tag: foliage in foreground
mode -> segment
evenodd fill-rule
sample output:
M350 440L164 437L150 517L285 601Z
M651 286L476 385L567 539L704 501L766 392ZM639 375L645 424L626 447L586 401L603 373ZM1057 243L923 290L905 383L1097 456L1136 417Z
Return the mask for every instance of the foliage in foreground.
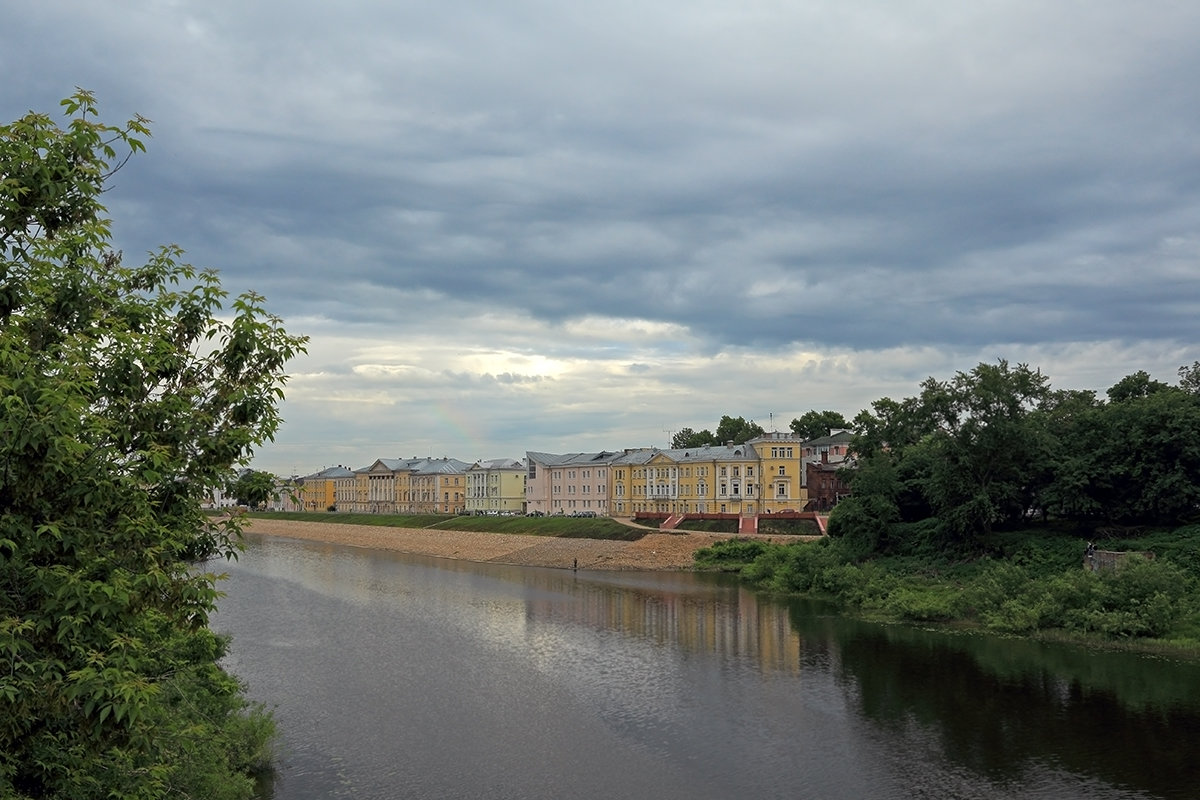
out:
M216 275L180 262L181 250L166 246L133 268L109 247L109 222L99 201L107 180L149 133L141 117L117 126L101 123L91 95L81 91L63 103L71 120L64 129L34 112L0 130L0 796L7 798L245 798L252 793L251 773L264 765L273 730L269 716L245 703L240 685L218 667L226 644L206 627L217 597L216 576L196 564L236 554L239 520L206 517L200 504L278 428L283 364L304 346L250 293L234 299L229 307Z
M1153 561L1134 554L1116 568L1092 572L1082 568L1083 544L1072 536L1050 536L1043 530L998 534L987 540L987 556L964 558L922 547L922 530L907 530L911 547L864 561L852 541L833 539L784 545L739 539L720 542L695 554L698 567L736 572L760 590L832 599L848 608L889 619L913 622L967 622L995 632L1026 634L1054 630L1113 639L1154 638L1189 644L1200 642L1200 525L1129 540L1113 540L1104 545L1109 549L1155 552Z

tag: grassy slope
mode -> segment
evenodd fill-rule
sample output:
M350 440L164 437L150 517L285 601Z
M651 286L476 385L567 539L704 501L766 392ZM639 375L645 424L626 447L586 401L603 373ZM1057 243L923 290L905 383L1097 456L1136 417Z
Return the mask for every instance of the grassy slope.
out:
M1097 541L1099 549L1119 551L1150 551L1155 560L1131 559L1120 569L1093 574L1083 569L1085 540L1070 531L1047 528L998 533L979 543L970 555L928 544L918 526L904 531L887 553L859 561L840 540L824 540L810 544L770 545L740 539L700 551L696 559L702 567L737 572L752 585L768 591L828 598L867 617L908 622L966 624L997 632L1062 636L1081 636L1112 641L1164 642L1187 648L1200 648L1200 525L1166 531L1129 531Z
M355 524L393 527L505 533L570 538L583 538L634 541L641 538L647 531L629 526L608 518L535 517L515 516L453 516L430 514L365 514L314 512L273 512L269 513L252 513L250 517L339 524Z

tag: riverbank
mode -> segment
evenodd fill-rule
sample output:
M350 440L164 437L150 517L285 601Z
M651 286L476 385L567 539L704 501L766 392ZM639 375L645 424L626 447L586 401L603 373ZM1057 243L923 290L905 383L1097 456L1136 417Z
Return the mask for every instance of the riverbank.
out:
M690 570L694 563L694 553L719 541L736 538L732 535L693 532L649 533L635 541L623 541L464 531L384 527L351 524L251 518L246 520L245 529L248 533L293 538L447 558L528 566L610 570ZM766 541L779 541L786 537L763 536Z
M826 539L816 546L784 549L755 542L725 542L697 555L699 567L736 573L755 590L833 601L845 612L869 620L975 629L997 634L1052 638L1154 653L1178 652L1193 660L1200 650L1200 527L1188 526L1180 529L1145 532L1129 539L1109 538L1105 543L1119 556L1111 567L1094 570L1084 568L1085 551L1075 537L1045 528L995 532L982 541L977 553L926 550L879 554L864 560L854 545L841 538Z

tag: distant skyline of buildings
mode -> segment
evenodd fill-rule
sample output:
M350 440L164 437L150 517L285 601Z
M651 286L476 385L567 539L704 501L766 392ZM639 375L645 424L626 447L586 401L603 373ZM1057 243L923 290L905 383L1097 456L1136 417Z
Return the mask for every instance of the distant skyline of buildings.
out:
M836 430L823 437L808 439L790 431L765 433L740 444L706 445L690 448L643 447L558 454L527 450L524 459L505 458L485 459L470 463L452 458L379 458L367 466L356 468L339 465L279 481L279 497L270 504L271 509L314 512L334 510L351 513L433 513L631 516L637 513L731 513L748 516L785 511L827 510L849 492L837 473L847 462L850 431Z

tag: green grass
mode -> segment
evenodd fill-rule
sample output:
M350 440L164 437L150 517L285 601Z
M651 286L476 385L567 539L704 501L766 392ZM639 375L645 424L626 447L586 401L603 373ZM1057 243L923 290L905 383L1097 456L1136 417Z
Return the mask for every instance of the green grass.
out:
M677 530L722 534L737 534L739 524L737 520L729 520L719 519L715 520L701 519L685 519L679 525Z
M1132 556L1116 568L1093 573L1082 568L1086 541L1070 531L1042 528L991 534L970 550L930 547L919 526L899 526L889 541L889 551L863 559L851 543L837 538L780 545L734 538L696 552L698 568L737 573L760 591L830 599L864 617L902 622L965 625L1006 634L1068 636L1148 648L1194 650L1200 637L1200 525L1171 530L1122 532L1096 542L1102 550L1155 553L1154 561Z
M760 515L758 522L758 533L763 534L796 535L821 535L820 527L814 519L803 519L779 518L771 515Z
M471 516L424 514L361 514L334 512L258 512L247 515L253 518L393 527L503 533L568 538L582 538L633 541L640 539L647 531L625 525L609 518L599 517L591 518L503 516Z

